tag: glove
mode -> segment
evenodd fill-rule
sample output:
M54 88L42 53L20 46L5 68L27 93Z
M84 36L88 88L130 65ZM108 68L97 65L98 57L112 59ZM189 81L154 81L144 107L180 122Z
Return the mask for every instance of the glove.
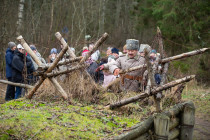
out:
M118 68L117 67L114 71L114 76L115 76L119 75L120 69Z

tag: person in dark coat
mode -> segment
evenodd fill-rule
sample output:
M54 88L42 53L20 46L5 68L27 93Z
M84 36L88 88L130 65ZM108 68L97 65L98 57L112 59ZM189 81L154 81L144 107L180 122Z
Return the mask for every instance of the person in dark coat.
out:
M8 48L7 48L5 57L6 61L6 78L9 80L7 81L12 81L12 62L14 54L14 52L16 48L16 44L13 42L9 42L8 44ZM7 88L5 98L6 102L7 101L14 99L15 95L15 87L11 85L8 85Z
M24 59L26 59L26 63L27 69L28 71L32 69L33 69L33 64L30 58L25 56L24 55L25 50L24 49L22 46L23 45L18 44L17 48L19 49L14 52L14 56L12 62L12 81L18 83L23 83L24 81L23 73L24 67ZM16 89L15 95L15 99L17 99L21 97L21 94L22 88L17 86Z

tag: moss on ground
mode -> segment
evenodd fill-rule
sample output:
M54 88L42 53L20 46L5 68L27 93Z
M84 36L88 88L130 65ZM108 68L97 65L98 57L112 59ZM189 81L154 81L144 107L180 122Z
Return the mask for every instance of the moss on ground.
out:
M31 101L22 99L22 100L11 101L0 105L0 139L94 139L107 138L122 133L126 129L134 125L140 121L139 116L146 113L146 111L142 112L138 112L129 116L119 111L113 111L101 109L104 107L98 105L94 105L84 106L80 104L78 105L70 105L64 102L62 103L48 103Z

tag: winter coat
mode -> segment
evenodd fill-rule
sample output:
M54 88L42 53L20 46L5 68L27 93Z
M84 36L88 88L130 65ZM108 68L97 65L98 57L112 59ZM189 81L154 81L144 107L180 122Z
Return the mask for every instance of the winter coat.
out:
M96 72L96 68L97 69L99 65L95 62L92 62L88 68L87 67L87 71L95 81L97 83L103 83L104 78L103 73L104 72L100 71Z
M14 54L14 50L13 52L9 47L6 51L5 60L6 58L6 78L8 79L12 77L12 62Z
M127 55L125 56L119 57L113 64L109 66L109 68L110 72L114 73L114 70L117 68L124 70L130 68L137 66L143 65L145 63L145 59L144 58L137 55L137 56L132 59L130 59ZM140 91L140 85L141 81L128 79L127 78L123 78L121 84L121 90L131 91L135 91L136 92ZM143 77L144 69L140 69L138 70L134 70L136 71L129 72L124 75L120 75L123 76L128 75L134 77Z
M23 74L24 64L24 54L20 53L17 49L14 53L14 56L12 62L12 80L13 82L22 83L24 80L23 76L22 72ZM26 62L27 70L28 72L32 72L33 70L33 65L31 59L28 57L26 57Z

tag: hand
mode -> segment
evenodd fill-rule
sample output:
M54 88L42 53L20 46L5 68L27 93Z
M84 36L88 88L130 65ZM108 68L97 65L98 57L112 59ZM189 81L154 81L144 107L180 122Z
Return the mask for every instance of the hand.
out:
M114 76L115 76L119 75L120 69L118 68L117 67L114 71Z
M103 70L104 69L104 65L100 65L102 66L99 66L100 70Z

